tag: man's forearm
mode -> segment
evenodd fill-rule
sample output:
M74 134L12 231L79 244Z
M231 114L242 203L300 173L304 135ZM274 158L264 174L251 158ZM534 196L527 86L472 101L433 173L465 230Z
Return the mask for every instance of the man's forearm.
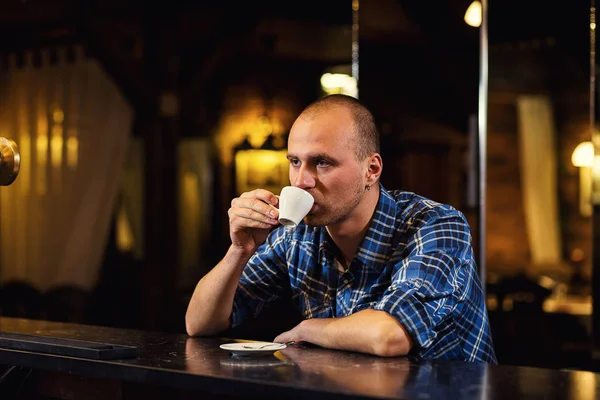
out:
M304 321L293 329L278 336L275 340L279 342L296 341L304 341L328 348L360 352L384 356L400 356L408 354L412 346L412 341L405 329L396 319L385 312L367 309L343 318L316 318Z
M230 326L230 318L235 292L244 267L250 256L230 247L224 258L208 273L198 282L188 306L186 314L186 329L188 334L193 336L217 334Z

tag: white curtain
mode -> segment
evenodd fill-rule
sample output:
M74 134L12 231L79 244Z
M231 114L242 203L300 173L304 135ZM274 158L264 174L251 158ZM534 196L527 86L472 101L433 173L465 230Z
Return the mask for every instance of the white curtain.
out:
M557 177L556 143L552 109L549 99L545 96L524 96L518 96L517 101L521 171L521 184L527 233L533 266L556 266L561 263L562 257L558 200Z
M67 48L57 48L57 62L51 62L50 49L41 51L41 66L33 66L34 53L25 53L23 65L18 65L14 56L9 59L8 67L0 72L0 134L13 140L18 144L22 162L19 176L11 186L0 188L0 283L15 280L25 281L43 291L58 285L69 284L88 290L95 287L109 233L112 212L118 189L134 112L95 59L85 58L82 47L76 46L74 60L67 60Z

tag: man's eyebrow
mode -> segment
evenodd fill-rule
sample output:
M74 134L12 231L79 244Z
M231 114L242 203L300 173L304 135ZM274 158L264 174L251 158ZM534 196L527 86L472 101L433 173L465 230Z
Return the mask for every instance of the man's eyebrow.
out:
M309 162L314 162L322 160L326 160L332 162L332 163L336 162L336 159L325 153L314 153L316 154L311 154L306 157ZM287 155L287 159L297 159L300 158L296 155L292 153L288 153Z

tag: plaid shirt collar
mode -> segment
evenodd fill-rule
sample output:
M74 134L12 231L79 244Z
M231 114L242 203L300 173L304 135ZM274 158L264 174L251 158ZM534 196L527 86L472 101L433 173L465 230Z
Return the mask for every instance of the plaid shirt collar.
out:
M394 199L385 189L380 183L380 196L368 229L355 256L350 267L351 269L360 268L364 268L381 272L389 261L394 251L397 244L395 232L395 224L399 209ZM327 230L324 227L321 231L321 242L320 251L323 252L323 259L328 266L335 265L334 261L337 248Z

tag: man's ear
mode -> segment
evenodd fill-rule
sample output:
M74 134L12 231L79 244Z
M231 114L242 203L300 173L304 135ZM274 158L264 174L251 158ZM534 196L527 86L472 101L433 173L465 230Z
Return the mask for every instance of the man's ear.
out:
M377 182L378 182L383 168L382 159L379 153L373 153L369 158L368 165L366 173L367 185L371 186Z

